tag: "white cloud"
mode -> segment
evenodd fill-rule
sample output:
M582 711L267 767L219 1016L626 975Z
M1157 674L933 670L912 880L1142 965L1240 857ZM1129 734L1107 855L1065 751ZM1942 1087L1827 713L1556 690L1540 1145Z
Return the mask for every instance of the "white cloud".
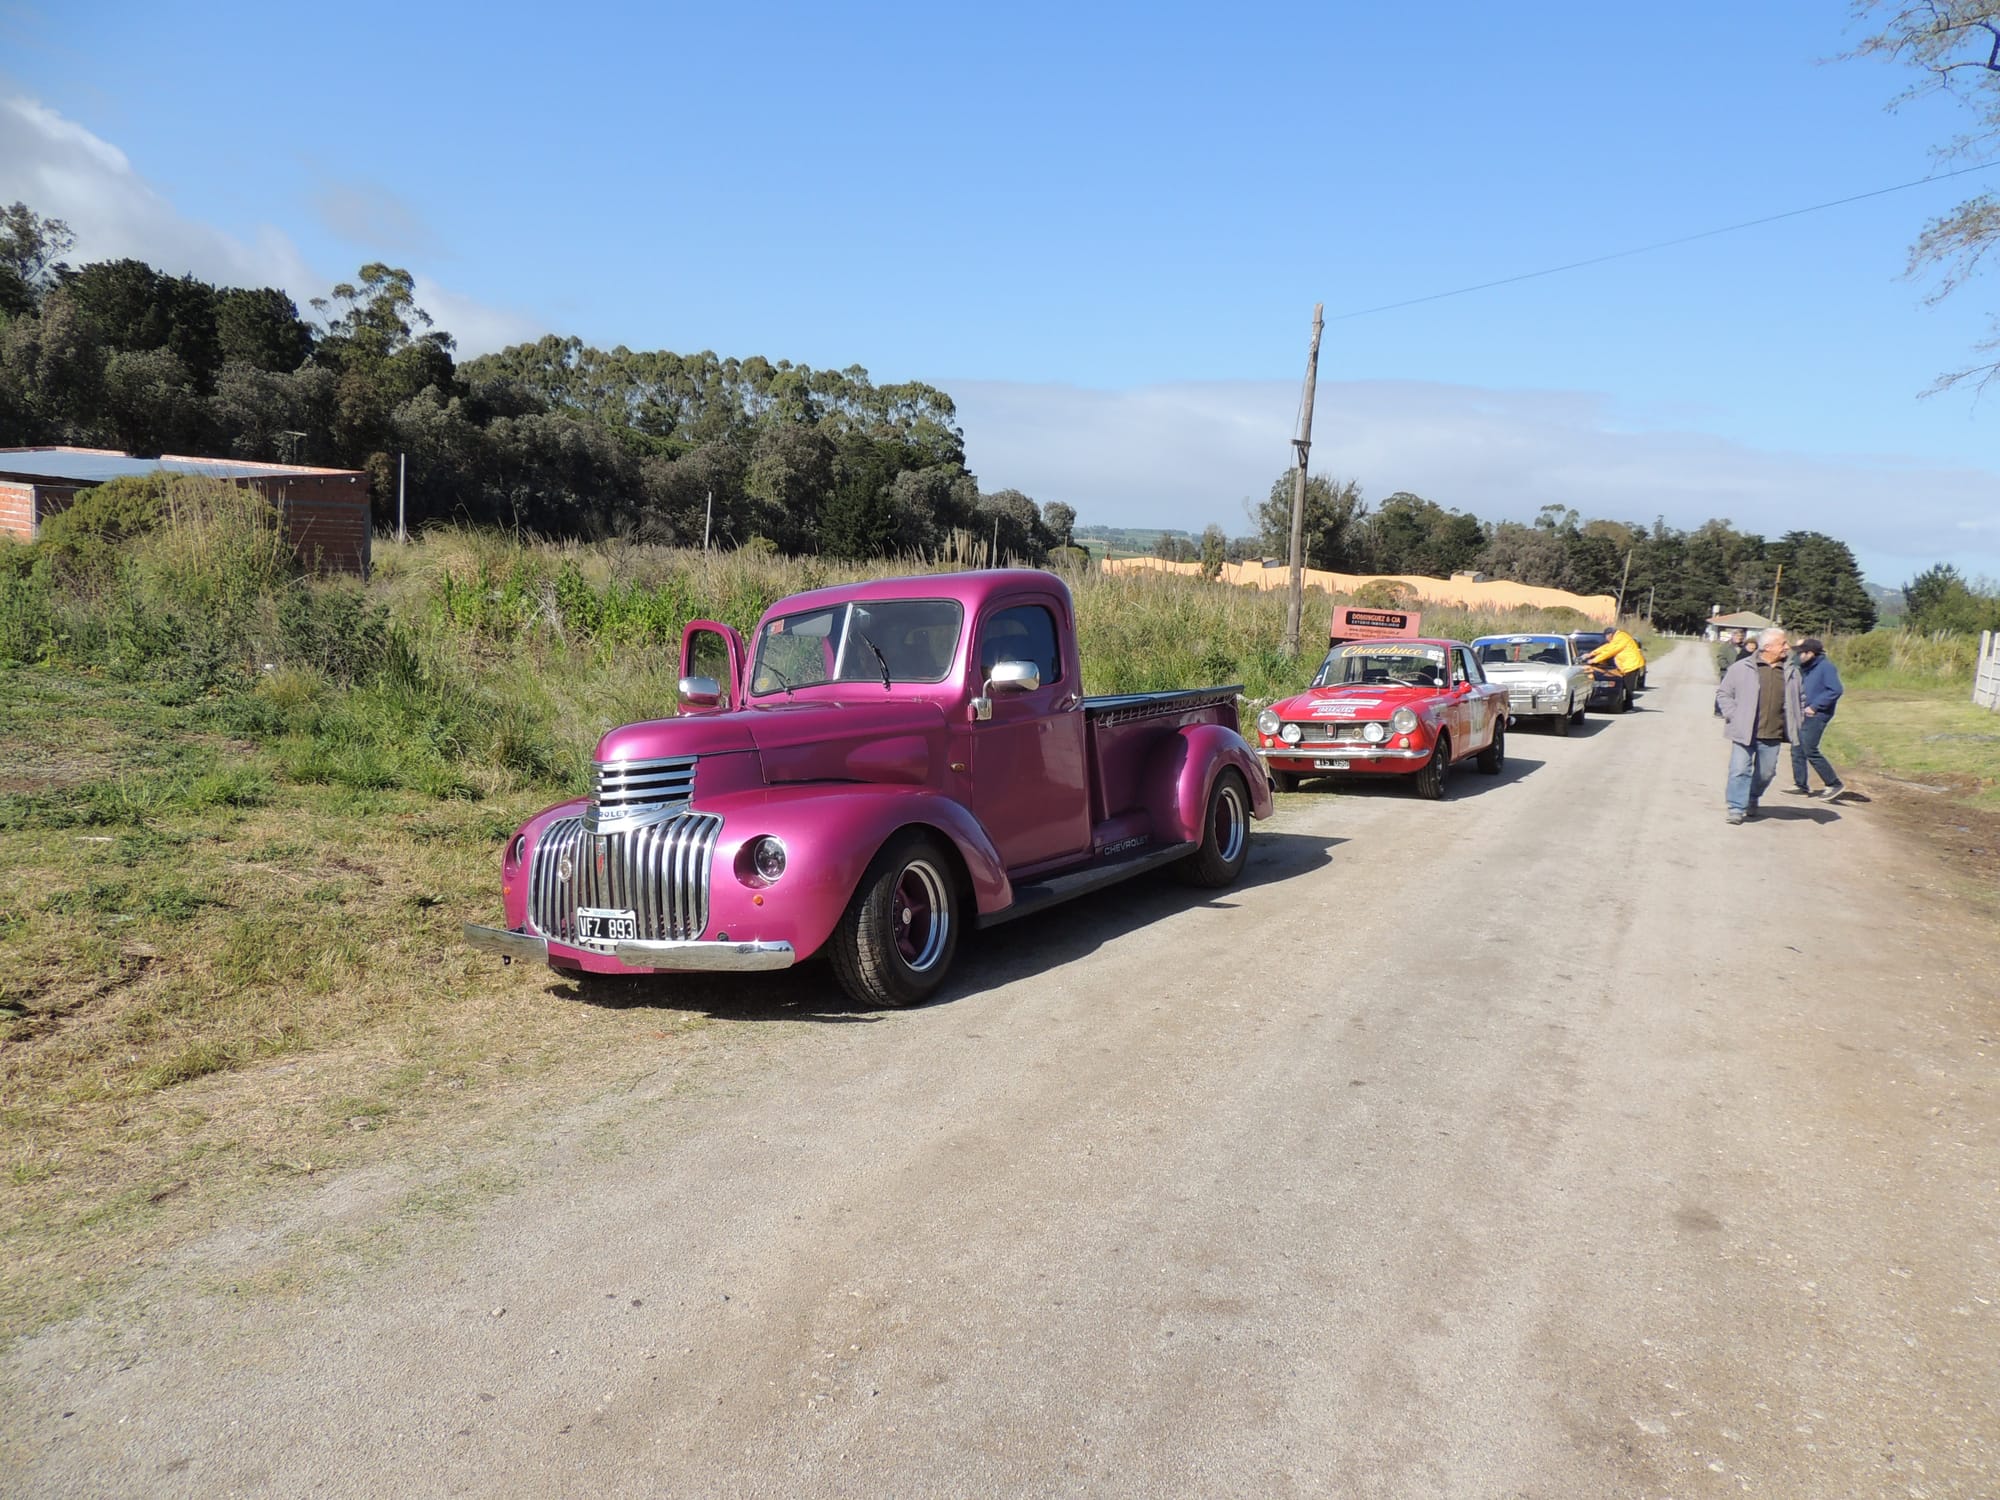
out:
M1771 537L1796 529L1821 530L1850 543L1870 578L1896 584L1936 560L1951 560L1973 574L1999 575L2000 474L1894 457L1774 452L1687 428L1633 422L1605 397L1578 392L1498 391L1448 385L1387 381L1322 383L1318 389L1312 471L1358 479L1371 500L1401 488L1486 519L1530 520L1545 503L1563 504L1585 515L1689 527L1716 516ZM1213 520L1235 535L1249 530L1243 502L1260 500L1288 464L1299 389L1282 382L1187 383L1118 391L970 380L943 383L957 401L971 466L988 490L1009 486L1074 505L1082 522L1195 530Z
M282 287L303 309L341 277L312 268L288 235L264 225L248 241L188 218L137 173L122 150L35 100L14 95L0 100L0 203L22 201L43 217L65 220L77 238L68 258L74 264L131 256L172 274L192 274L219 284ZM484 304L418 276L418 301L457 339L460 354L470 356L541 335L547 325L521 313Z

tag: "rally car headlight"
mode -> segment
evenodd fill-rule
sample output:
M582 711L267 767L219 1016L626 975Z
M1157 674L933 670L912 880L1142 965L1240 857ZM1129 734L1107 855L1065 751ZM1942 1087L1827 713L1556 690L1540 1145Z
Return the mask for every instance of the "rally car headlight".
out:
M1568 690L1564 684L1547 684L1540 691L1539 696L1552 700L1563 697Z
M1418 724L1418 718L1414 711L1406 707L1396 709L1392 716L1391 725L1398 734L1408 734L1414 731Z
M1280 720L1274 709L1266 707L1257 715L1256 726L1260 734L1270 738L1279 734Z
M1387 727L1379 722L1369 722L1363 726L1362 736L1365 741L1371 744L1381 744L1387 737Z
M1284 724L1279 732L1279 737L1288 745L1297 745L1302 737L1302 730L1299 724L1289 722Z
M526 842L525 833L515 835L508 857L508 864L519 865L525 857L526 849Z

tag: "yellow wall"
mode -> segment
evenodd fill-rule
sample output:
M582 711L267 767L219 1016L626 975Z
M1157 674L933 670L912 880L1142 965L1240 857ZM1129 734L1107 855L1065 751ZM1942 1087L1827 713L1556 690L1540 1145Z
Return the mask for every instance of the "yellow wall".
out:
M1616 620L1616 598L1610 595L1583 596L1560 590L1497 580L1441 579L1413 575L1345 574L1306 569L1303 574L1305 587L1349 597L1371 582L1386 580L1407 585L1417 600L1465 608L1503 611L1520 607L1574 609L1596 623L1610 625ZM1224 565L1219 581L1269 590L1287 587L1290 573L1286 567L1265 568L1257 561ZM1134 557L1101 560L1100 570L1107 573L1154 571L1200 577L1200 563L1179 563L1157 558Z

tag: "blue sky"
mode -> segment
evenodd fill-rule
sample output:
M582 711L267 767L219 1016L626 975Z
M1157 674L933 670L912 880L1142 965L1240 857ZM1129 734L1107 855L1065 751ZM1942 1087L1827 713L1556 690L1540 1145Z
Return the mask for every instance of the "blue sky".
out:
M866 366L878 379L930 379L959 397L971 464L988 489L1013 484L1108 524L1246 527L1242 506L1284 467L1313 302L1328 305L1314 467L1497 518L1559 500L1590 514L1826 529L1853 542L1871 576L1892 583L1939 557L2000 576L2000 476L1989 452L1995 400L1919 394L1983 335L1994 288L1977 283L1935 308L1901 270L1917 230L1997 171L1515 286L1352 320L1338 315L1905 182L1934 170L1931 150L1969 122L1943 100L1885 113L1906 78L1880 63L1829 62L1855 39L1839 0L1687 5L1668 13L1556 4L1420 18L1403 6L1146 7L208 6L195 21L164 6L85 3L0 9L0 192L76 224L86 253L138 254L170 268L279 281L303 297L378 257L418 271L431 307L472 351L550 329L604 342Z

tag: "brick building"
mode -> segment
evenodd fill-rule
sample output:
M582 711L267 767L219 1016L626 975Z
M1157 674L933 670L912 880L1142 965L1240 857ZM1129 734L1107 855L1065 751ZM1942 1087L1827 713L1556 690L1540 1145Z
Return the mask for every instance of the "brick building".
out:
M31 542L42 520L68 507L80 490L120 477L166 473L205 476L251 488L270 499L280 514L288 541L303 561L316 571L367 574L370 565L372 533L367 477L359 471L231 460L174 456L139 458L109 450L55 446L0 449L0 534Z

